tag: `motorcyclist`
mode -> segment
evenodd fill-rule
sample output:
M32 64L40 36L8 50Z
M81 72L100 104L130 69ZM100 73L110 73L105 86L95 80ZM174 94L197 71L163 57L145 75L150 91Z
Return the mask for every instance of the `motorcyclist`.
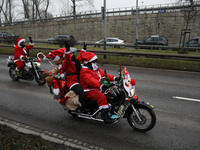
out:
M32 49L34 44L32 39L33 38L29 37L29 45L26 45L25 42L26 42L25 39L22 38L18 38L18 39L15 45L14 53L15 57L14 58L14 62L15 62L17 66L16 69L16 73L19 74L19 71L24 68L24 62L22 62L28 59L28 56L27 56L29 52L30 49Z
M51 57L53 60L55 64L59 66L55 73L56 74L61 71L62 71L65 73L67 82L67 87L69 90L73 90L78 96L79 94L79 100L82 106L82 107L80 108L84 110L85 101L84 100L84 94L83 89L79 82L80 77L81 63L80 65L81 58L80 56L76 57L78 58L77 60L74 54L74 52L77 50L73 48L70 48L70 46L66 41L65 43L65 47L67 48L62 48L57 50L51 51L51 53L46 57Z
M98 103L98 106L101 111L101 116L104 121L105 124L110 124L114 122L115 120L110 117L108 113L108 109L109 107L108 105L106 96L101 92L103 92L109 87L99 82L101 78L105 76L105 73L98 67L97 62L97 56L94 54L90 52L85 52L82 56L84 63L81 70L80 82L84 90L85 94L86 97ZM120 79L117 77L113 76L109 74L107 74L110 81L117 81Z

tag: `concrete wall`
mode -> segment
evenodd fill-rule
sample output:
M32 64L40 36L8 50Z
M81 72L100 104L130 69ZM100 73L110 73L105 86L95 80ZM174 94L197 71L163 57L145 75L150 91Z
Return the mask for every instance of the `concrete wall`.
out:
M20 25L4 26L0 27L0 32L7 32L16 34L26 39L31 36L35 39L47 39L59 34L69 34L74 36L77 40L86 41L97 41L104 38L104 24L101 18L88 18L86 19L67 20L59 21L45 22ZM155 35L156 34L164 36L168 38L170 46L179 42L181 31L184 27L184 21L183 14L179 12L172 12L170 13L164 13L144 14L140 14L139 17L138 36L138 40L142 40L151 35ZM117 16L107 17L107 37L121 37L119 38L124 39L129 43L134 43L136 36L135 37L136 29L135 23L136 21L136 15L128 15L126 16ZM189 25L189 29L192 29L190 37L200 36L200 12L193 21L191 21Z

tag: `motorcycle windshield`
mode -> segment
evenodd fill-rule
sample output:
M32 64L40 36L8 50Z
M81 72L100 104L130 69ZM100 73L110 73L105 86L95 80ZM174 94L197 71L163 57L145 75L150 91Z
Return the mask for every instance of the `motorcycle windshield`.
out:
M126 67L123 69L122 75L123 79L123 85L128 94L129 97L132 97L131 92L131 91L133 87L131 83L131 78L129 73Z

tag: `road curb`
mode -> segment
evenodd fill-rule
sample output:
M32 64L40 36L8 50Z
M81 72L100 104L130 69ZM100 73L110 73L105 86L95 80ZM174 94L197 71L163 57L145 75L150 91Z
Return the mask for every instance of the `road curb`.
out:
M60 135L56 133L41 129L27 125L23 123L18 122L10 119L6 118L0 116L0 123L1 125L5 125L10 127L22 133L26 134L30 134L34 135L39 136L43 139L48 141L60 144L63 144L70 147L75 148L82 150L109 150L109 149L101 147L91 144L81 141L80 140L67 137Z

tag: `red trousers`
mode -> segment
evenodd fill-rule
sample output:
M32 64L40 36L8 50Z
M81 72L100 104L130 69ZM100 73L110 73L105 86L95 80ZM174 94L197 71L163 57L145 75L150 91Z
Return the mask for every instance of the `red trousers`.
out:
M17 69L20 70L24 68L24 62L22 61L17 61L15 62L17 66Z
M107 109L108 107L107 99L105 95L99 91L97 90L92 90L90 91L85 93L86 98L90 98L89 99L94 101L97 102L99 109Z

